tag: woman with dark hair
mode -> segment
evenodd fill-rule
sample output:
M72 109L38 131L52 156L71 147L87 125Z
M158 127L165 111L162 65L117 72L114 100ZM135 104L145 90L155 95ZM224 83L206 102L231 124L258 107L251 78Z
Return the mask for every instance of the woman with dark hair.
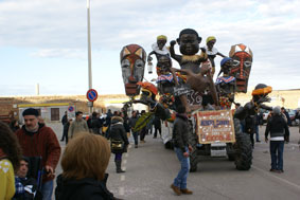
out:
M109 163L110 155L110 149L108 141L102 136L94 134L90 134L80 134L69 142L64 152L61 163L63 173L57 177L57 186L55 190L55 196L56 200L80 200L84 199L88 200L90 199L111 200L116 199L110 191L106 188L106 184L108 176L105 172Z
M16 136L7 125L2 122L0 122L0 181L0 199L12 199L15 193L15 179L14 175L17 170L19 169L21 157L21 149Z
M9 126L10 126L11 130L14 132L15 132L20 129L20 128L19 124L17 120L12 120Z

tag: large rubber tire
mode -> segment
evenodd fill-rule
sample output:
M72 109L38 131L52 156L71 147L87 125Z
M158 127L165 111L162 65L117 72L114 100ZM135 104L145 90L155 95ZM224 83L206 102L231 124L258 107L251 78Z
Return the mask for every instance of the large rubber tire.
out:
M236 143L234 144L235 154L235 161L236 169L241 170L248 170L251 168L252 162L252 147L249 135L241 131L240 122L238 119L234 119L235 133L236 139Z
M190 125L191 129L189 133L190 133L189 136L189 140L191 145L193 149L192 153L191 151L190 154L190 172L196 172L197 170L198 159L197 150L197 141L198 143L196 133L194 132L192 126L192 122Z
M226 149L229 162L230 161L235 161L235 151L232 144L227 144Z

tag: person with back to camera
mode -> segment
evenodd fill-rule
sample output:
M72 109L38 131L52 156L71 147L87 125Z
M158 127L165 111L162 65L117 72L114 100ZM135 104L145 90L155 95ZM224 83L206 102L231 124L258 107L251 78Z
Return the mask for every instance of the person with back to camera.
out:
M111 192L107 189L106 184L109 175L105 173L108 166L111 152L108 141L102 136L94 134L81 134L69 142L66 148L62 158L61 164L63 172L57 177L57 186L55 190L55 196L56 200L117 200Z
M0 199L3 200L10 200L14 196L16 188L15 187L15 179L14 174L18 169L20 165L21 153L21 149L16 136L7 125L2 122L0 122Z
M287 123L281 114L280 107L276 107L273 109L273 113L269 120L268 120L265 132L265 141L268 142L268 136L270 132L270 143L271 163L271 167L270 172L275 172L282 173L284 172L283 167L283 157L284 145L284 141L289 142L289 129Z
M116 170L117 173L123 173L126 171L123 171L121 166L122 162L122 154L126 152L127 152L127 148L129 144L126 132L123 124L124 122L122 116L118 116L116 115L111 118L111 124L109 133L108 137L111 141L111 152L115 154L115 158ZM121 113L118 114L121 115Z

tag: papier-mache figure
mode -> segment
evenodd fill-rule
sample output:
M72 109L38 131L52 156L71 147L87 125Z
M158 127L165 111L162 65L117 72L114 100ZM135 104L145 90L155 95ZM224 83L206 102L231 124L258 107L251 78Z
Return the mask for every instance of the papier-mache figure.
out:
M161 56L166 56L170 57L170 53L167 47L166 46L167 41L167 37L163 35L161 35L157 37L157 42L152 45L152 49L153 51L149 53L147 60L149 68L149 73L152 73L152 66L153 66L152 62L153 58L150 56L154 54L156 57L158 63ZM160 75L160 69L158 65L157 66L156 70L158 75Z
M235 76L237 85L236 92L240 92L247 93L248 81L250 75L253 57L253 53L249 47L243 44L237 44L232 46L230 51L229 53L229 57L232 58L232 65L231 69L229 73L230 76Z
M140 87L137 83L143 80L144 75L144 71L146 59L146 53L144 49L140 46L136 44L129 44L131 45L124 46L121 51L120 55L120 59L121 63L122 73L125 89L126 95L132 97L139 95L140 91Z
M214 47L214 46L216 42L216 38L213 36L209 36L206 40L206 46L204 47L206 51L208 58L210 61L212 65L212 76L214 75L215 71L215 64L214 60L217 55L222 57L226 57L224 55L220 53L216 47Z
M221 69L216 81L215 86L216 84L216 89L218 93L219 101L219 105L220 105L222 109L230 109L231 107L231 105L234 100L234 95L236 88L236 78L232 76L229 75L229 74L231 67L232 59L227 57L226 57L221 60ZM221 73L222 75L223 76L219 76Z

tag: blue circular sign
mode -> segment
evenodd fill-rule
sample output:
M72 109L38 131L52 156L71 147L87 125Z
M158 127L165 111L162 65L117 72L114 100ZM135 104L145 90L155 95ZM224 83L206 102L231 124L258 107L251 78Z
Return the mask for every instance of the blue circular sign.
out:
M69 106L68 109L69 112L73 112L74 111L74 107L73 106Z
M93 102L98 98L98 94L96 90L92 89L90 89L89 91L88 89L87 95L86 95L88 100L91 102Z

